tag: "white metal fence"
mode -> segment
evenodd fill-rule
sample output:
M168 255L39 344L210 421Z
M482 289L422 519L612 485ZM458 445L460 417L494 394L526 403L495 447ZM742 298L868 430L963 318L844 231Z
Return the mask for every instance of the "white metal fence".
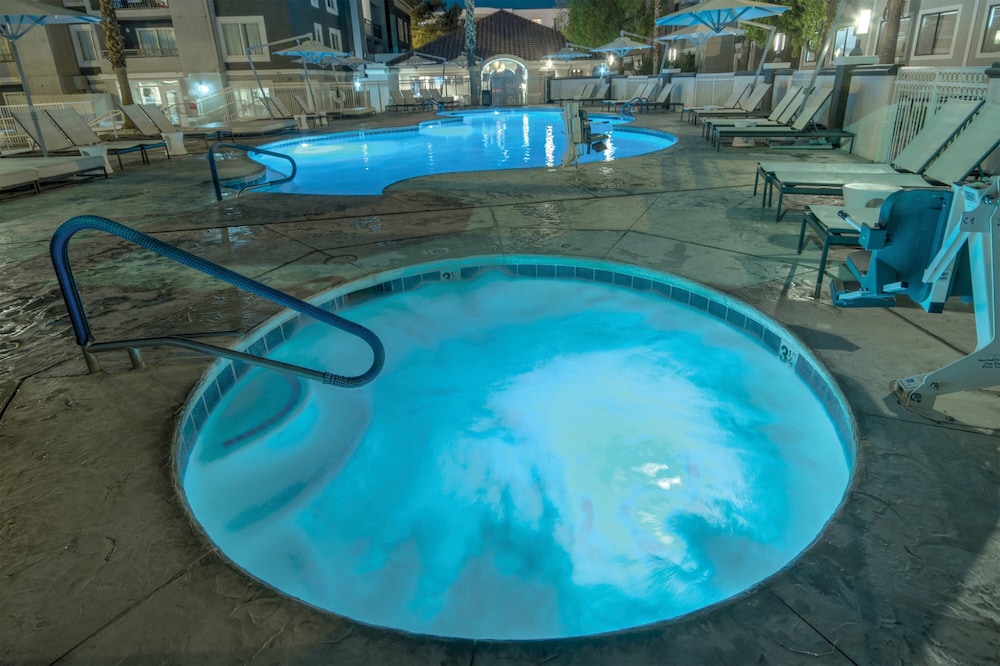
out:
M896 78L893 100L889 109L888 122L889 132L878 161L890 163L922 128L928 117L933 116L948 99L981 100L987 98L988 78L981 68L902 68Z

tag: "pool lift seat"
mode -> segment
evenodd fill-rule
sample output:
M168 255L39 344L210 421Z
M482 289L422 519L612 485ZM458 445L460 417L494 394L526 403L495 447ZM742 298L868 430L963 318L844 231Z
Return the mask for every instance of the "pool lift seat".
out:
M943 188L924 188L898 191L887 197L880 210L877 223L860 225L860 243L863 249L849 254L845 265L857 280L842 281L835 278L830 285L833 302L838 307L892 307L898 295L905 295L929 313L942 313L949 297L955 296L973 302L978 346L972 353L933 371L894 380L890 386L896 399L906 407L919 402L921 408L932 408L936 397L942 394L1000 386L1000 339L997 335L997 313L1000 308L1000 217L1000 175L985 181L953 184L950 191Z
M593 150L600 152L606 149L607 134L592 133L592 122L588 113L580 107L580 102L567 102L563 107L562 115L567 139L567 146L562 162L562 166L577 165L582 148L588 154Z

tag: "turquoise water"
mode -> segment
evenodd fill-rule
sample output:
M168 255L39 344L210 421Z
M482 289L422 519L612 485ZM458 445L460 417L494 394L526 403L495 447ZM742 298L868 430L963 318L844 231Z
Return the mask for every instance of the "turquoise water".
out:
M850 474L842 445L822 405L799 377L759 344L715 318L652 294L598 283L551 279L513 279L492 271L474 280L436 283L350 307L344 315L377 331L386 345L386 368L377 381L359 390L343 390L252 369L225 395L202 429L184 472L183 488L194 515L209 535L237 565L290 596L363 622L421 633L471 638L534 639L601 633L675 617L732 596L782 568L815 538L842 498ZM349 375L366 369L371 353L359 341L319 325L306 325L272 357Z
M544 110L455 113L449 121L433 121L407 131L373 131L343 135L328 135L264 144L263 148L289 155L296 161L298 172L296 180L270 189L286 193L338 195L358 194L377 195L392 183L419 176L454 172L560 166L567 148L561 112ZM606 151L580 155L580 162L610 161L666 148L676 141L665 133L650 134L615 130L624 121L618 117L594 115L592 132L609 134ZM250 154L254 159L284 175L290 172L288 161L263 155Z

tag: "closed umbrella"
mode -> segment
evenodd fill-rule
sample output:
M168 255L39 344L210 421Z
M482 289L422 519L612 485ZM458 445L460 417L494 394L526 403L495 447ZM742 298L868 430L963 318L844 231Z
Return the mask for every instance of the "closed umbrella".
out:
M17 47L17 40L30 30L36 26L59 24L101 23L102 19L71 10L30 0L0 0L0 36L8 40L17 71L23 86L28 107L37 135L40 149L43 156L48 156L37 117L37 113L33 104L29 88Z

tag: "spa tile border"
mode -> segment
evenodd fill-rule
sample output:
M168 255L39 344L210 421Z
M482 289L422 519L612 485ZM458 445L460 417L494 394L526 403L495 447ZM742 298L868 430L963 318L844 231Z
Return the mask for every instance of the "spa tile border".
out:
M798 375L820 400L833 423L850 468L854 466L857 437L857 426L846 399L829 373L804 345L777 323L749 306L729 296L678 277L628 266L582 259L576 260L523 256L481 257L413 266L344 285L310 301L315 305L332 313L391 294L408 292L430 283L471 280L488 271L499 271L511 277L545 279L570 279L607 284L640 292L648 292L710 315L751 338ZM226 394L251 367L244 362L219 359L195 388L179 420L175 435L175 468L179 479L183 477L192 447L208 416ZM265 356L289 339L304 325L314 321L290 310L262 324L237 348L250 354Z

